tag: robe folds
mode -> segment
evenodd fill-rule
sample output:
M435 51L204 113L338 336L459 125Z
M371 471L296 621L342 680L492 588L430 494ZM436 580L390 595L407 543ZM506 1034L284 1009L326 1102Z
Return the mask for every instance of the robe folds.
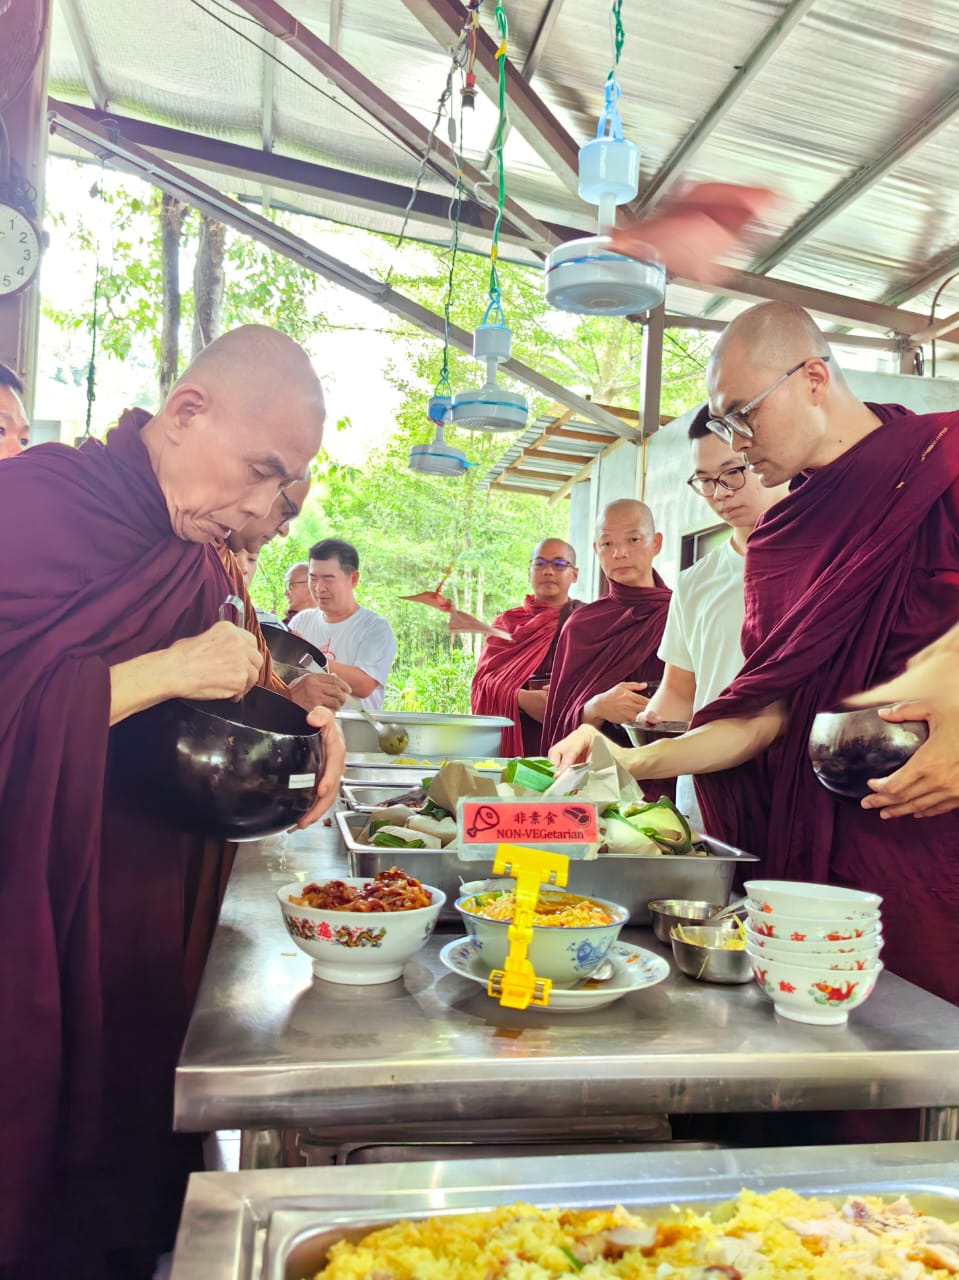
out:
M758 758L738 768L696 778L707 832L762 856L762 876L844 885L883 894L884 961L892 971L959 1004L959 811L934 818L880 820L879 812L831 794L817 782L806 751L814 714L897 673L911 656L959 619L959 413L916 415L896 405L870 405L881 425L830 464L795 480L789 494L765 516L748 542L745 575L744 666L732 685L693 719L695 725L730 716L748 716L781 698L789 703L789 725L780 740Z
M22 548L0 576L0 1134L0 1275L20 1278L69 1274L75 1280L100 1280L109 1254L169 1245L189 1169L196 1164L197 1140L172 1134L173 1072L235 847L182 835L126 808L110 790L110 667L208 629L233 584L214 547L177 539L139 431L150 416L140 410L126 413L104 444L91 439L78 449L45 444L0 465L0 546Z
M493 627L509 632L512 641L489 635L482 650L471 687L471 710L474 715L501 716L513 719L513 727L503 729L501 751L504 758L538 754L541 748L541 726L520 711L518 693L532 676L550 679L552 664L549 660L557 635L557 629L580 603L573 600L563 609L536 602L532 595L527 595L522 605L504 612L494 618Z
M654 572L654 586L646 588L626 587L610 580L605 596L578 609L564 626L555 655L542 740L546 750L579 727L587 700L623 681L659 681L665 667L657 655L665 624L671 592ZM620 743L629 743L620 726L604 724L601 730Z

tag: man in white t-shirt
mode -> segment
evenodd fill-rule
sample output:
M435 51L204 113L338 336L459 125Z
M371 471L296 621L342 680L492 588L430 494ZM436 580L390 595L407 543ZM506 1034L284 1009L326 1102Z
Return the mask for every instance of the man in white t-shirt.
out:
M386 681L398 648L388 620L359 604L354 595L359 577L359 558L355 547L339 539L326 539L311 547L309 555L309 584L318 608L301 611L290 620L290 628L326 653L329 670L347 683L353 693L346 705L357 705L368 710L378 710L383 704Z
M788 492L788 485L765 489L759 476L749 470L746 460L708 430L709 409L704 405L689 427L694 470L687 483L704 497L711 510L732 528L731 538L678 575L658 653L666 665L661 684L640 719L651 725L665 720L687 723L698 709L710 702L736 677L743 663L741 633L744 617L744 569L746 542L762 515ZM677 782L676 804L696 829L702 825L691 776L681 776Z

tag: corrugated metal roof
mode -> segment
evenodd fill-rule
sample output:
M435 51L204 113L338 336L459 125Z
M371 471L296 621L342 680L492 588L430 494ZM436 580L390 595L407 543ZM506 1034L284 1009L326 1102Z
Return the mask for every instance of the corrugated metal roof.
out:
M899 0L804 0L804 16L761 67L729 110L719 114L683 168L685 177L772 184L785 195L759 258L840 189L836 207L771 270L773 276L865 299L882 299L922 274L932 259L959 267L959 186L950 180L959 137L959 0L930 0L910 6ZM270 144L274 152L409 187L420 163L292 50L266 36L247 14L221 0L144 0L119 12L113 0L60 0L75 11L91 53L85 69L60 4L55 5L50 92L75 102L89 101L86 85L94 71L111 110L258 149L264 145L264 88L272 78ZM763 38L803 0L676 0L671 5L626 4L622 73L624 130L644 150L641 194L689 131L703 119ZM292 16L326 41L339 29L339 53L428 128L447 70L447 54L416 16L453 0L287 0ZM594 0L551 0L561 8L539 57L531 87L577 143L593 135L610 58L606 8ZM567 228L590 229L593 211L580 202L568 173L560 173L515 126L505 150L511 196L538 219ZM288 191L283 200L304 211L382 230L397 228L402 214L394 208L364 209L344 200ZM510 61L522 68L548 4L519 0L507 6L511 24ZM481 95L466 122L467 158L481 164L495 127L493 106ZM706 294L670 285L670 310L700 315L709 302ZM864 171L876 179L845 204L842 187ZM218 175L220 189L252 194L257 183ZM939 315L959 310L959 284L942 294ZM411 233L436 240L437 225L413 219ZM924 287L910 306L927 311L935 285ZM480 12L483 29L492 31L492 5L484 2ZM431 175L423 189L443 196L449 189ZM719 315L730 315L744 303L726 303ZM264 44L285 66L264 58Z

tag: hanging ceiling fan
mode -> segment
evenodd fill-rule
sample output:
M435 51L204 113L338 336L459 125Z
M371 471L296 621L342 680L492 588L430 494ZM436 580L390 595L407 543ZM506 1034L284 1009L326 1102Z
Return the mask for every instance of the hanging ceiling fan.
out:
M17 97L26 84L39 56L49 16L49 0L0 0L0 110L4 109Z

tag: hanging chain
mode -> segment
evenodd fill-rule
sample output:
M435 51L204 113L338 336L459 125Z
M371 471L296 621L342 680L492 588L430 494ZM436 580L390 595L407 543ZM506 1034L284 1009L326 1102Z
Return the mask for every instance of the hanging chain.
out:
M508 22L502 3L496 3L495 16L499 42L495 55L498 68L498 121L493 150L496 159L497 199L490 254L489 300L483 323L506 324L501 304L501 290L497 268L499 239L506 194L504 158L503 154L506 134L507 115L506 98L506 60L508 45Z

